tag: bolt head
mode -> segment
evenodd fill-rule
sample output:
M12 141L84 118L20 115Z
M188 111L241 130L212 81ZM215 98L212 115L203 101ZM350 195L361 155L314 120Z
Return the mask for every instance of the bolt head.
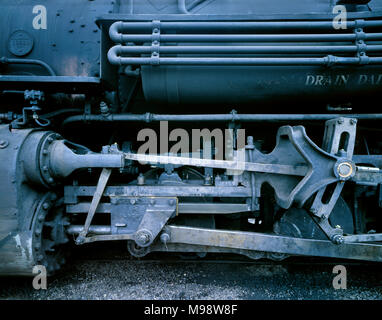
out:
M334 235L332 239L333 243L337 244L341 244L344 243L344 239L345 240L343 236L341 235Z
M148 235L146 234L140 234L137 238L138 241L142 243L147 243L149 239Z
M142 247L144 247L149 246L152 241L152 235L150 231L146 230L139 230L135 235L135 240L136 244Z

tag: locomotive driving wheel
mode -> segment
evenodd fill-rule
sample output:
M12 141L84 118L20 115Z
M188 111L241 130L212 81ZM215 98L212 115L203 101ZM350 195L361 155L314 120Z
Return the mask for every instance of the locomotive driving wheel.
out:
M65 250L65 246L69 241L65 232L65 227L70 224L63 216L63 203L62 199L57 200L57 195L53 193L48 193L40 199L33 218L31 230L32 230L32 240L34 260L36 264L45 266L49 275L51 275L60 270L66 261L67 250Z

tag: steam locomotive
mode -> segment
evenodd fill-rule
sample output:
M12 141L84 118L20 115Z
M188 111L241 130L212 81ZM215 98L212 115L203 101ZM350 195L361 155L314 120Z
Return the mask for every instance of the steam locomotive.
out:
M282 260L291 256L310 256L382 262L382 152L380 100L382 85L382 0L88 0L2 0L0 16L0 261L0 275L32 275L33 266L44 265L51 274L60 269L73 245L90 246L99 241L123 241L131 255L138 258L154 252L188 252L202 257L211 252L223 255L229 253L244 255L252 259Z

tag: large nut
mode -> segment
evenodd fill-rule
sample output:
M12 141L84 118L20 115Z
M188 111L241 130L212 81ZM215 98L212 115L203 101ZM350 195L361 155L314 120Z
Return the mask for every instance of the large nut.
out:
M134 239L137 245L141 247L145 247L149 246L152 242L153 240L153 236L151 232L148 230L142 229L137 231L134 237Z

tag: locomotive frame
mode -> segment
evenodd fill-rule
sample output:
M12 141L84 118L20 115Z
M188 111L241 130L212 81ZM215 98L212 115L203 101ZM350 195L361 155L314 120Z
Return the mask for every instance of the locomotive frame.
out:
M32 275L33 266L43 264L52 273L63 266L71 237L78 246L99 241L126 241L129 252L138 258L157 251L208 253L237 253L256 259L267 258L281 261L291 255L315 256L382 262L381 193L382 176L381 145L377 135L382 114L370 112L368 97L378 97L381 89L382 61L382 1L307 1L307 8L296 5L294 15L287 6L261 8L266 14L253 14L251 1L239 1L235 12L228 12L232 7L230 0L223 0L218 14L215 1L195 1L161 0L154 5L150 0L132 1L100 1L77 2L79 12L68 12L60 2L47 4L45 12L36 1L25 1L23 9L33 13L7 27L8 38L1 39L0 62L0 195L0 274ZM145 125L153 132L161 131L164 124L179 127L186 135L197 129L209 128L201 149L171 153L167 150L146 154L138 153L137 134ZM346 29L333 29L333 6L341 4L347 11ZM14 17L17 8L6 0L4 10ZM224 145L218 145L216 134L219 130L227 133ZM36 13L41 20L46 12L46 24L36 22ZM26 26L34 20L32 33ZM359 81L366 78L377 81Z

